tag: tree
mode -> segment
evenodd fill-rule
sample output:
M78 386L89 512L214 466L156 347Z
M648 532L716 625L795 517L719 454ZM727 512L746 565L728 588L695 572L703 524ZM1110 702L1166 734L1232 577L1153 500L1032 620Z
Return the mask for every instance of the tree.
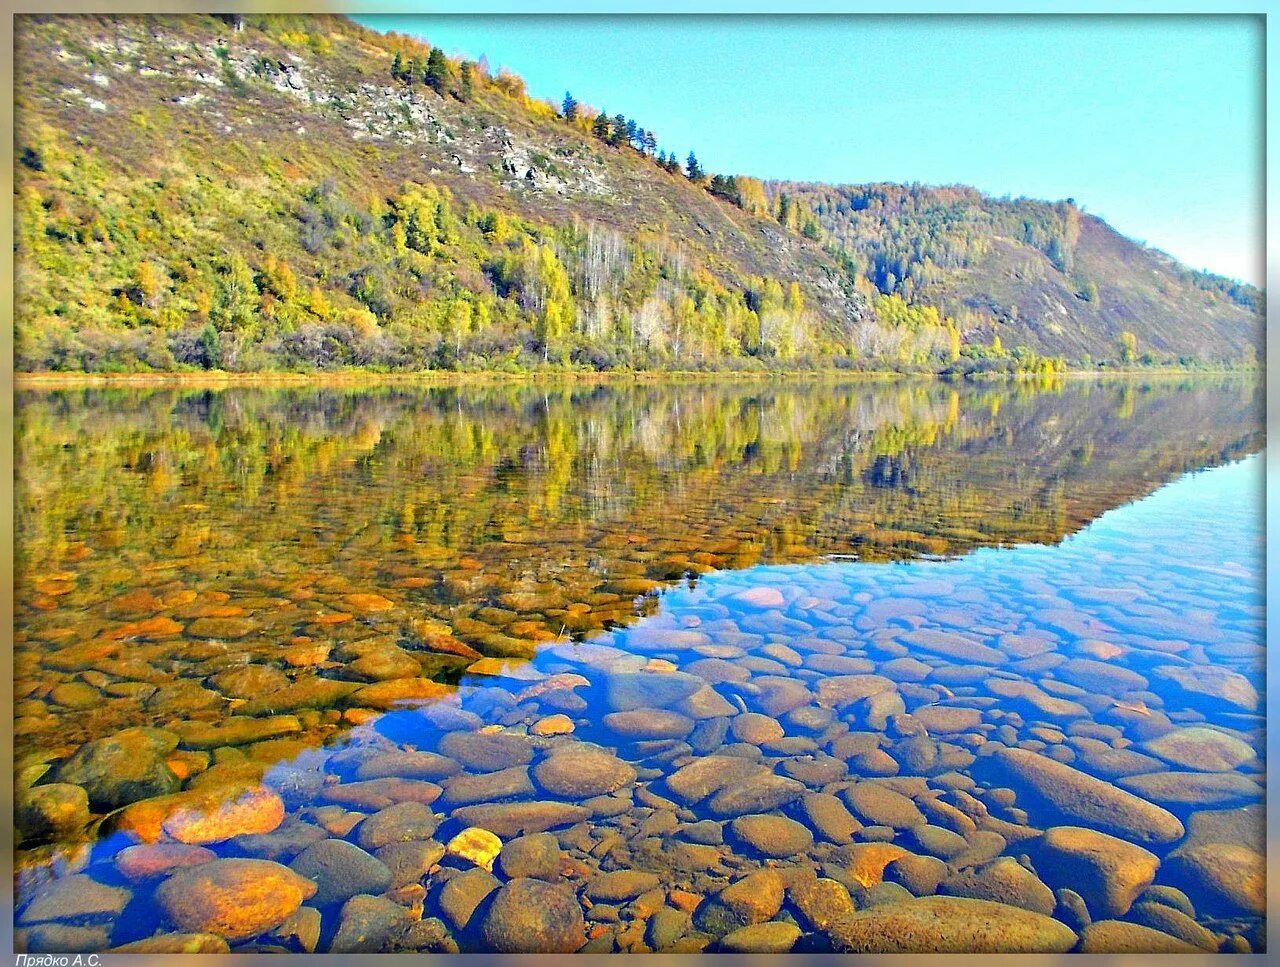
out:
M578 113L578 102L573 97L570 92L566 91L562 103L562 115L565 120L572 122L576 120Z
M643 133L643 150L647 153L651 155L656 151L657 147L656 137L652 131L646 130Z
M641 130L633 118L626 121L625 129L627 142L640 148L644 147L641 135Z
M475 75L475 64L471 61L463 61L460 70L460 89L459 96L462 101L469 101L474 97Z
M403 80L405 72L403 58L398 50L394 56L393 63L391 69L391 77L396 80Z
M1118 339L1120 350L1120 359L1122 363L1129 364L1136 362L1137 358L1137 337L1133 332L1125 330L1120 333Z
M691 181L697 182L702 180L705 174L698 161L694 152L691 150L686 161L686 172L687 178Z
M433 47L430 52L424 74L424 83L438 93L443 95L447 90L451 77L450 65L439 47Z
M602 110L594 119L592 127L592 135L601 140L607 140L610 133L610 124L608 114Z
M609 141L614 146L621 146L626 143L627 135L627 119L620 113L614 116Z

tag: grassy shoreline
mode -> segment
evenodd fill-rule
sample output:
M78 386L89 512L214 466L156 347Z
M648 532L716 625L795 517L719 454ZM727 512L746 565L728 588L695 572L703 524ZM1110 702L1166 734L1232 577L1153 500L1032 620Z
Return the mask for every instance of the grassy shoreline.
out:
M547 370L516 373L497 371L465 372L434 370L395 372L356 370L297 372L279 370L247 372L218 371L107 373L62 372L14 372L14 388L32 389L89 386L182 386L186 387L248 385L366 385L396 383L432 385L459 385L501 383L582 382L660 382L879 381L942 379L940 373L904 373L886 370L860 371L828 369L812 370L748 372L728 371L559 371ZM1262 372L1235 368L1209 368L1190 370L1174 367L1141 367L1103 370L1069 369L1051 379L1126 377L1264 376ZM1034 374L985 375L979 382L1018 382L1042 379Z

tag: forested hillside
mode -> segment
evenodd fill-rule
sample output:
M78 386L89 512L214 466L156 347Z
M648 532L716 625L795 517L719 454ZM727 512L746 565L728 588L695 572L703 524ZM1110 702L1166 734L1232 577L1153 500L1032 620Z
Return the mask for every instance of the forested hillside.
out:
M757 369L822 367L1043 371L1085 361L1241 363L1261 344L1258 292L1188 270L1125 239L1070 204L994 201L968 189L791 185L705 172L692 152L677 154L640 120L590 107L570 96L554 106L527 96L521 80L405 37L379 35L339 17L55 17L17 19L16 364L20 370L535 368Z

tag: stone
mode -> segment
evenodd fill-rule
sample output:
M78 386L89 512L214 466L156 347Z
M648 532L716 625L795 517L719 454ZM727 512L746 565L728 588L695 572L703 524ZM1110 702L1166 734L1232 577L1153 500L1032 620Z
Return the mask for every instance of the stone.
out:
M133 896L131 890L101 883L84 874L74 874L55 879L38 890L18 915L17 922L24 925L50 921L63 921L118 917Z
M1052 672L1055 677L1092 693L1116 696L1146 689L1149 683L1145 677L1123 666L1087 658L1073 658L1056 666Z
M461 830L445 844L445 855L462 860L487 871L492 871L494 862L503 847L501 839L488 829L475 826Z
M800 928L794 923L782 921L771 921L740 928L722 937L717 944L717 951L728 953L784 953L793 949L801 934Z
M549 833L536 833L530 835L518 837L503 845L496 862L497 869L506 879L531 878L556 881L561 871L562 857L559 844L555 836Z
M706 802L706 809L713 817L724 818L749 813L763 813L779 808L802 797L807 792L802 783L766 772L749 776L737 783L722 787Z
M85 790L76 784L57 782L22 789L16 794L14 802L14 822L21 841L37 841L62 837L82 829L90 821L89 800Z
M1239 773L1157 772L1123 777L1116 781L1125 789L1147 800L1177 809L1230 806L1260 801L1265 793L1261 785L1247 776Z
M1048 829L1035 846L1038 867L1049 886L1070 888L1084 896L1092 915L1111 919L1125 914L1138 896L1152 883L1160 862L1157 856L1144 848L1095 830L1078 827L1060 826Z
M655 874L643 871L626 869L598 874L588 879L584 893L593 901L598 901L607 903L631 900L658 887L660 882Z
M167 876L177 870L206 863L216 859L216 853L204 847L179 843L155 843L130 846L123 849L114 857L114 864L118 872L127 880L135 883Z
M605 696L610 709L616 713L650 708L667 709L694 695L706 686L704 680L695 675L679 672L617 672L608 675L605 681Z
M587 819L590 814L583 806L551 801L527 802L471 805L454 810L452 817L466 826L476 826L490 831L501 837L510 838L523 834L541 832L563 826L569 826Z
M821 706L840 710L882 692L894 692L898 686L893 681L882 676L870 674L831 676L820 679L817 684L816 701Z
M929 705L916 708L911 714L913 719L930 733L952 734L976 730L982 722L982 714L979 709L962 707L937 705Z
M427 781L389 777L344 783L324 787L323 798L329 802L362 810L377 811L398 803L411 801L429 805L437 800L442 792L441 786Z
M847 888L836 880L828 878L803 879L787 888L787 898L797 914L801 923L810 929L821 930L831 923L853 913L856 908Z
M940 885L947 877L949 870L947 864L935 856L925 856L907 853L885 866L882 874L884 882L902 886L915 896L931 895L938 892Z
M927 824L911 827L908 832L908 837L916 847L926 853L947 861L953 860L969 850L969 844L964 837L948 829Z
M527 767L517 766L492 772L458 775L442 781L443 793L438 802L442 807L446 807L533 797L536 792Z
M167 954L228 953L230 948L225 938L210 933L189 933L171 932L158 934L111 948L111 953Z
M240 713L247 716L254 716L310 709L327 709L339 706L355 691L360 687L359 683L331 680L312 675L306 675L298 678L285 687L249 700L240 709Z
M155 898L168 919L180 930L198 933L213 933L230 940L238 940L256 936L280 924L316 893L316 883L279 864L260 859L220 859L175 872L156 889Z
M1195 920L1191 915L1162 903L1148 902L1138 902L1129 910L1129 920L1174 937L1207 952L1218 952L1218 941L1214 934Z
M608 751L582 743L575 743L557 750L533 768L533 779L547 792L554 796L577 801L595 796L609 794L635 782L636 769Z
M852 842L853 837L862 827L862 823L851 814L838 797L825 793L813 793L804 796L799 805L799 810L805 821L821 839L840 845Z
M1000 857L975 868L954 873L941 882L937 889L944 895L986 900L1017 906L1040 914L1051 915L1057 906L1054 891L1035 874L1011 857Z
M692 929L691 917L688 912L670 907L664 907L653 914L646 927L645 940L650 949L656 952L663 952Z
M842 795L850 810L863 822L870 825L882 825L901 830L928 822L912 800L887 786L871 782L860 782L846 789Z
M320 826L300 821L292 821L268 833L237 836L230 842L236 853L281 862L287 862L310 845L328 837L328 832Z
M768 773L766 769L758 763L738 756L710 755L697 758L668 775L665 780L666 790L676 800L688 806L701 802L722 788L755 776Z
M367 850L375 850L392 843L430 839L440 824L440 818L433 813L430 807L418 802L409 801L389 806L367 817L355 828L355 838L359 846Z
M1175 937L1136 923L1113 920L1094 921L1082 931L1078 950L1082 953L1197 953L1199 949Z
M581 907L568 885L553 885L537 879L518 878L497 889L484 914L480 929L484 949L498 953L573 953L585 943L585 924Z
M1201 915L1228 917L1237 916L1264 916L1266 912L1266 861L1263 853L1239 843L1211 842L1197 843L1193 840L1168 856L1163 867L1162 880L1185 891Z
M734 819L730 825L733 836L744 847L766 857L779 858L793 857L806 851L813 845L813 835L806 827L793 820L778 815L744 815Z
M446 778L457 774L461 767L453 759L430 752L410 751L388 751L362 761L355 771L354 778L358 780L366 780L384 778L396 778L430 780Z
M910 854L902 846L885 842L853 843L841 848L839 855L849 877L866 889L883 882L885 868L891 863Z
M338 928L330 944L328 952L333 954L372 953L383 952L391 949L392 939L397 931L409 923L410 915L408 910L387 898L362 894L353 896L342 905Z
M1188 704L1199 708L1208 698L1219 708L1231 711L1257 712L1260 702L1257 690L1244 676L1217 665L1178 666L1172 665L1163 665L1152 668L1151 675L1173 685L1183 692L1200 699L1192 698Z
M445 921L457 931L463 931L467 928L477 908L501 885L497 878L482 868L477 867L449 879L437 894L436 903Z
M321 907L342 903L359 893L380 894L390 887L392 876L387 866L356 845L342 840L324 840L307 848L290 863L289 868L297 874L315 882L318 888L314 895L314 905Z
M115 809L138 800L174 793L180 788L180 781L164 760L177 746L178 738L173 733L151 728L128 728L105 738L85 743L68 759L60 764L53 773L56 781L82 787L92 808L104 811Z
M823 932L835 952L842 953L1060 953L1069 951L1076 945L1077 937L1069 928L1052 918L1014 906L975 899L934 896L871 907L830 924Z
M19 928L13 932L13 940L15 951L21 954L55 954L71 952L86 953L105 950L110 946L111 925L105 923L77 925L50 922Z
M239 746L302 732L302 727L296 715L285 715L257 717L245 715L232 715L215 722L186 722L173 726L184 748L199 750L210 750L225 746Z
M1148 752L1180 767L1209 772L1229 772L1254 759L1256 755L1251 746L1234 736L1219 730L1201 726L1191 726L1177 729L1146 742L1143 747Z
M383 710L399 707L410 707L433 702L446 698L454 692L452 686L424 677L400 677L362 686L350 694L348 701L354 706Z
M957 633L925 629L900 634L899 639L914 650L919 650L943 656L965 664L988 665L998 665L1006 661L1006 657L1001 651L976 642Z
M410 841L393 842L374 851L373 855L391 871L392 878L390 886L392 890L403 886L419 883L444 856L444 846L433 840L408 840Z
M750 588L732 595L729 600L753 609L764 610L780 609L786 606L786 600L780 589L764 586Z
M730 731L736 740L756 745L761 745L783 738L785 732L775 719L758 713L745 713L733 717L730 726Z
M506 732L487 733L460 731L453 731L445 734L438 743L439 752L459 763L464 769L474 772L492 772L529 764L533 758L533 747L526 738Z
M750 873L734 882L700 905L694 916L695 925L715 936L721 936L742 927L764 922L773 918L781 908L784 897L784 883L777 871L765 869Z
M221 842L238 836L268 833L279 827L285 813L284 803L278 794L263 786L241 782L231 782L190 789L180 793L134 802L109 819L113 830L130 833L144 842L154 842L164 836L184 843L197 844Z
M688 735L694 729L694 720L676 712L658 709L639 709L631 711L609 713L603 717L603 724L609 730L626 739L641 740L678 739Z
M1037 812L1072 822L1138 843L1157 844L1170 843L1182 838L1185 831L1177 817L1159 806L1069 766L1024 749L1002 748L991 759L1002 768L1007 781L1030 799Z
M529 728L530 734L542 737L569 734L574 731L574 723L566 714L555 714L538 720Z

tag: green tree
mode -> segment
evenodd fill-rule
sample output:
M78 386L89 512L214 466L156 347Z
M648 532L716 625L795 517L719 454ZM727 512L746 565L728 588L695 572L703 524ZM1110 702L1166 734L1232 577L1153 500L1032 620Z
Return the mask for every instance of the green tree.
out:
M563 99L561 112L564 119L571 122L575 121L578 115L578 103L568 90L566 91Z
M439 47L433 47L430 52L424 74L424 83L442 96L448 89L451 79L451 70L447 59Z
M474 62L468 60L462 62L460 69L460 88L459 95L461 100L466 101L470 101L474 97L475 81L475 66Z
M593 136L601 140L608 140L610 133L610 123L608 115L602 110L595 118L593 122L592 131Z
M690 181L699 182L704 178L705 174L698 161L695 152L691 150L686 161L686 176Z
M391 77L396 80L403 80L405 72L403 58L401 53L397 51L394 56L393 63L391 69Z

